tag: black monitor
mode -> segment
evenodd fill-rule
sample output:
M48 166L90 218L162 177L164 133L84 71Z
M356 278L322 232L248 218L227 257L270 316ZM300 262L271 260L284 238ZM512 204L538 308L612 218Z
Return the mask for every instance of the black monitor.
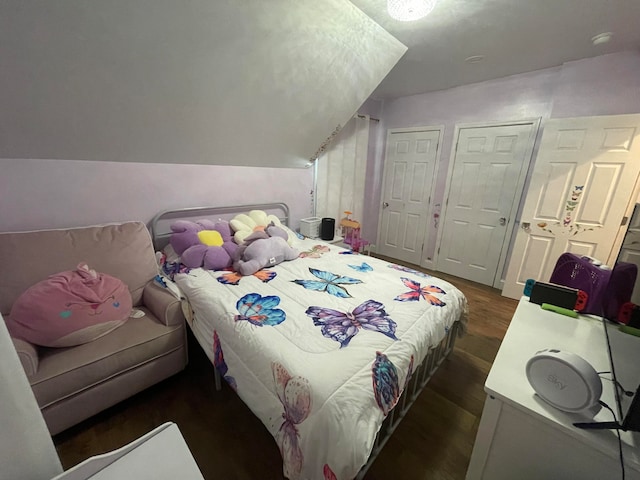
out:
M634 315L632 322L627 314L623 323L619 314L621 306L630 300L634 303L640 305L640 281L636 282L637 274L640 269L640 203L635 208L619 254L612 271L600 305L602 321L610 360L611 372L601 372L603 382L613 381L615 393L615 405L608 405L616 413L616 421L606 422L582 423L574 424L582 428L594 428L598 429L617 428L633 431L640 431L640 308Z

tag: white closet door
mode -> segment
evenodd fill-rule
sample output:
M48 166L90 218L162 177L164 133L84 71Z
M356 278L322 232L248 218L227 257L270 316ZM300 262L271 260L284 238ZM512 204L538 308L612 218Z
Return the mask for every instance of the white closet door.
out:
M537 122L517 124L459 128L452 171L449 181L437 256L437 270L488 285L498 282L506 257L506 253L515 220L516 210L523 189L524 179L532 154Z
M610 259L615 240L621 228L622 220L630 205L640 170L640 114L549 120L546 125L521 217L521 227L518 231L505 281L503 295L516 299L522 295L525 281L530 278L540 281L548 281L559 256L565 252L591 256L606 262Z
M426 233L426 224L429 217L429 209L440 135L440 130L427 129L416 131L389 131L387 138L387 151L385 165L381 212L381 222L377 250L380 254L415 264L420 264Z

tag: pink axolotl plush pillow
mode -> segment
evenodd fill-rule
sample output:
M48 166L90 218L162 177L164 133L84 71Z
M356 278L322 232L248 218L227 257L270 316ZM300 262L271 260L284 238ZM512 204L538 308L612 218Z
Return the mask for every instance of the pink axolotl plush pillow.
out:
M174 250L181 258L181 263L190 268L203 267L210 270L221 270L231 266L233 257L238 247L232 238L230 224L224 221L214 222L205 219L194 222L183 220L178 220L171 225L172 232L170 239L170 243Z
M120 279L104 274L95 272L82 262L75 270L55 274L29 288L14 303L6 323L11 336L42 346L53 347L70 347L92 341L110 332L128 320L132 307L132 300L128 287Z

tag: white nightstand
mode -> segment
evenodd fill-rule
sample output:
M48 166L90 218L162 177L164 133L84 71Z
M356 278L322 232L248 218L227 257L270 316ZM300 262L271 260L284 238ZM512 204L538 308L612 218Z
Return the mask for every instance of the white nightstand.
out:
M526 377L525 366L530 357L543 348L553 348L574 353L584 358L599 372L611 370L603 326L600 320L589 316L574 318L543 310L524 297L519 304L485 383L486 400L466 478L470 480L481 479L499 480L580 479L621 479L617 437L615 430L585 430L574 427L572 423L592 421L584 416L562 412L549 405L536 396ZM640 434L632 432L621 432L627 479L640 479ZM613 382L603 379L602 400L615 409ZM603 408L593 421L612 421L612 414ZM635 365L640 365L640 349L629 354L638 356Z
M133 478L143 480L171 480L175 479L196 480L204 480L200 471L179 429L176 424L170 422L162 425L127 445L115 451L92 457L61 474L51 480L105 480Z
M332 244L342 244L344 238L340 236L334 236L333 240L328 241L328 240L325 242Z

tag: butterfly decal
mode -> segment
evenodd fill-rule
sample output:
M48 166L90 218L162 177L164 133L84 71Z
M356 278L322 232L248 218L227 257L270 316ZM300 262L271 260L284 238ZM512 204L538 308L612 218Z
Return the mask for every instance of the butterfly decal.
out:
M234 378L227 375L228 367L224 359L224 356L220 341L218 336L217 331L214 330L214 334L213 338L214 342L214 366L225 380L233 389L235 391L237 391L237 384Z
M310 273L314 275L319 280L293 280L293 282L307 289L316 291L325 292L340 298L351 298L351 296L346 289L341 285L346 284L358 284L363 282L361 280L335 274L330 272L309 268Z
M395 264L389 264L388 267L393 269L407 273L409 273L425 278L431 278L431 275L403 266Z
M310 306L305 313L312 318L315 326L321 326L321 331L324 336L340 343L340 348L346 347L354 336L358 333L360 328L379 332L394 340L399 340L395 335L397 324L387 314L382 303L372 300L367 300L350 312L345 313L332 309L315 306Z
M284 408L283 416L284 420L275 437L283 459L284 476L288 478L298 478L302 469L304 458L299 445L299 436L297 425L301 424L308 416L312 407L311 389L308 380L299 376L291 376L284 366L276 362L272 362L272 369L277 395Z
M222 284L229 285L238 285L243 276L237 272L228 272L216 278L218 282ZM252 275L265 283L267 283L272 280L277 276L277 273L273 271L263 269L256 272Z
M360 272L366 272L374 270L371 266L364 262L363 261L361 265L355 265L349 264L348 266L351 268Z
M432 305L442 307L447 304L432 294L433 293L446 294L446 292L439 287L433 285L429 286L421 287L419 282L403 277L401 279L405 286L411 289L410 291L397 296L394 300L403 302L412 301L418 301L422 297Z
M328 464L324 464L323 469L323 475L325 480L337 480L336 476Z
M247 321L252 324L258 326L274 326L280 324L286 319L286 315L283 310L275 308L280 302L280 298L276 296L267 296L263 297L257 293L249 293L238 300L236 307L240 315L235 315L235 321Z
M311 250L305 251L299 254L299 258L319 258L325 253L330 252L330 247L323 245L314 245Z
M400 396L398 375L395 365L390 361L386 355L380 352L376 352L376 358L372 366L372 377L374 396L379 407L385 416L395 407Z
M409 383L413 373L414 355L412 354L410 358L410 361L403 389L403 391L406 390L409 385Z

